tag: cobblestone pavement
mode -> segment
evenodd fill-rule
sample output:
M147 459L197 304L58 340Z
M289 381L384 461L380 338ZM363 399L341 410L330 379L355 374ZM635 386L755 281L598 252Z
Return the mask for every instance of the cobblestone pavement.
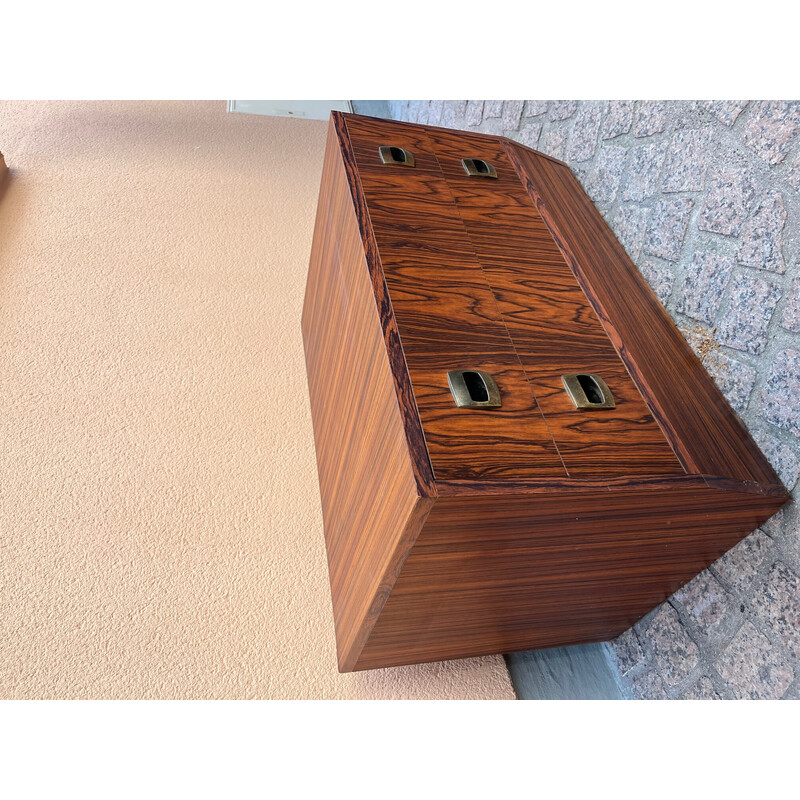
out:
M600 101L472 100L468 101L389 101L392 116L409 121L504 135L568 163L794 496L800 467L800 101ZM625 695L634 698L800 698L800 541L798 513L792 504L609 645Z

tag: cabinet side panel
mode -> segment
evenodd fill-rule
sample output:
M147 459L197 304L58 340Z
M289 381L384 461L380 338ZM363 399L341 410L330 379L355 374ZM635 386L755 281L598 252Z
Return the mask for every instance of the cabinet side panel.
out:
M510 141L505 146L525 186L654 415L676 453L690 472L777 485L781 483L698 359L568 167L556 163Z
M350 670L388 593L431 501L419 498L372 286L334 128L329 130L303 314L303 333L340 670Z
M502 652L590 643L614 638L715 560L777 510L784 498L706 488L699 479L696 485L573 494L439 497L356 666L363 669Z

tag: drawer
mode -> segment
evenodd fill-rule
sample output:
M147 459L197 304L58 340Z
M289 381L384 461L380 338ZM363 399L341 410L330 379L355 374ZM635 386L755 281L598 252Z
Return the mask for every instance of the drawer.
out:
M372 166L360 170L359 174L435 477L440 480L463 480L565 477L566 473L480 263L476 258L447 184L439 171L385 170ZM503 401L499 408L457 408L447 380L447 372L461 369L487 371L496 380Z
M374 167L378 167L388 172L411 171L417 172L428 171L440 172L438 162L423 128L399 124L393 121L364 117L347 119L347 130L355 160L359 170ZM402 148L414 157L414 166L384 165L378 152L381 146Z
M495 299L500 314L569 474L575 477L648 474L680 474L684 471L624 366L595 313L535 207L523 189L499 143L476 138L469 150L493 165L498 179L469 177L460 165L459 155L465 151L465 143L459 135L438 133L430 135L462 222ZM597 374L606 382L615 400L615 408L578 411L563 386L562 376L577 373Z

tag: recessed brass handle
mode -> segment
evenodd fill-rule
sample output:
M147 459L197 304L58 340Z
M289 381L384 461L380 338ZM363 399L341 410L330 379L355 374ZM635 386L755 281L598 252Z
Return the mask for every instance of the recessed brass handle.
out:
M497 178L497 173L495 167L490 163L482 159L470 158L462 158L462 164L468 176L472 176L490 178Z
M501 399L498 387L491 375L485 371L474 369L449 371L447 374L449 386L457 407L474 408L492 408L501 406Z
M415 166L415 160L412 153L402 148L394 146L379 146L379 155L383 164L411 167Z
M615 408L615 402L609 388L603 379L596 375L585 373L576 373L572 374L562 375L562 382L570 398L578 410L591 410Z

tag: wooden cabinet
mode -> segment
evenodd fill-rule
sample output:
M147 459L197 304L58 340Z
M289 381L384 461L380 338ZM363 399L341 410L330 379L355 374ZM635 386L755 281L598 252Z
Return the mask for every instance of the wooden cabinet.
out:
M609 640L618 635L778 510L789 499L785 489L565 164L506 139L333 112L329 132L302 320L340 671ZM496 386L500 405L486 399ZM457 390L469 405L457 404Z

